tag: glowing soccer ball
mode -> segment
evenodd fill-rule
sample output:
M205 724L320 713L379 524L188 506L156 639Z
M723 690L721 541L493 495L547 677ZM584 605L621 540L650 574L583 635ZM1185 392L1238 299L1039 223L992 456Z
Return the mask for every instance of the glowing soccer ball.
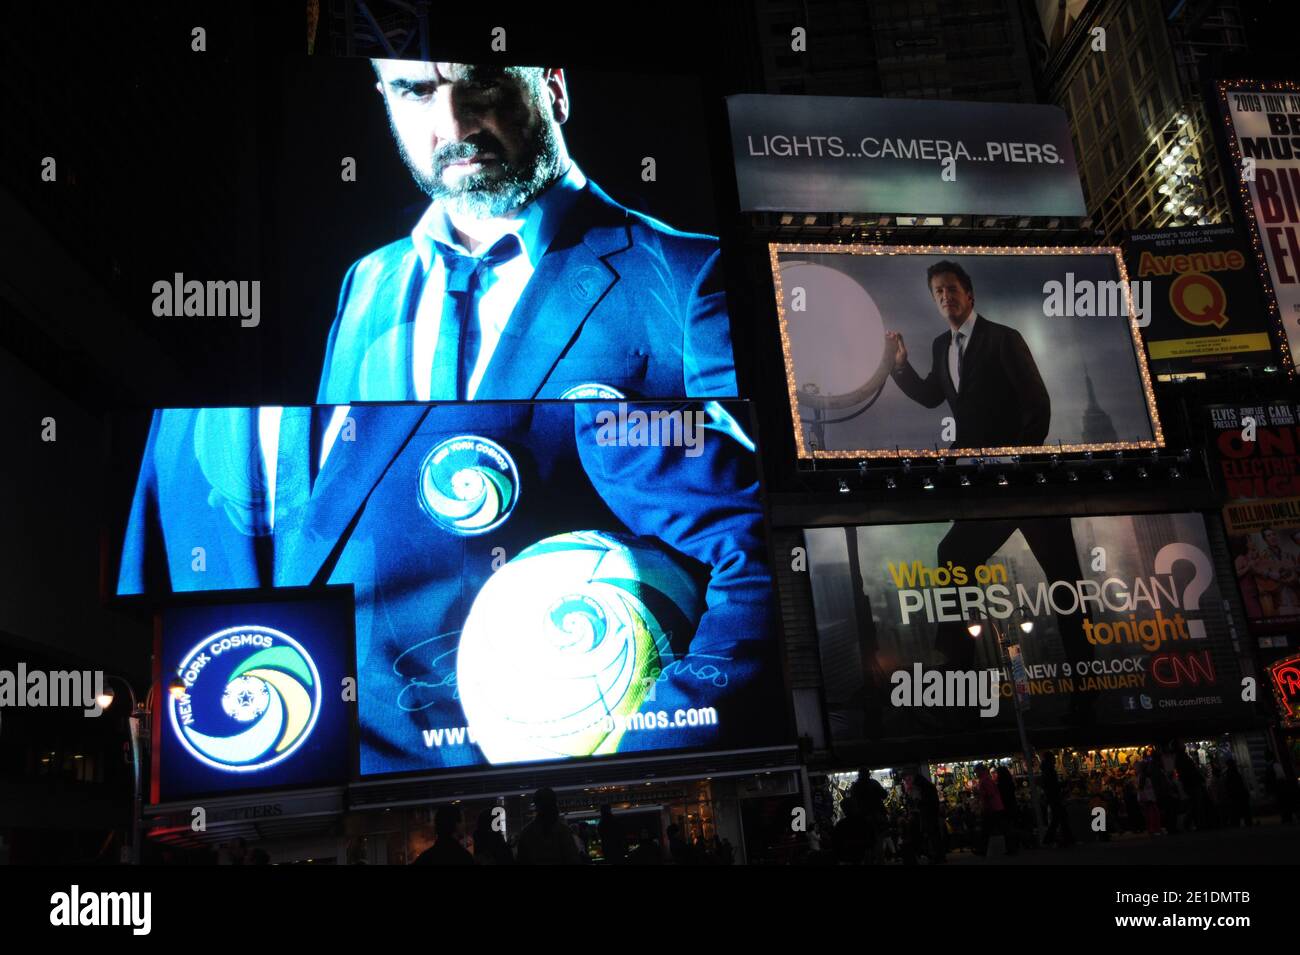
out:
M471 735L492 764L582 756L615 752L624 731L618 722L638 710L672 656L670 641L688 641L704 609L696 582L656 542L612 533L579 530L545 539L521 552L492 575L477 595L462 632L457 661L457 684Z
M263 680L249 676L240 676L230 681L223 692L221 701L224 712L239 722L248 722L262 715L269 708L270 696L267 685Z

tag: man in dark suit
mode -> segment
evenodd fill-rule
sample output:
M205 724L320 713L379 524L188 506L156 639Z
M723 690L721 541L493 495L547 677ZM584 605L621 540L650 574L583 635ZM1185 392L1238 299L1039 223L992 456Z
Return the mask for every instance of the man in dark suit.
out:
M141 468L123 552L117 593L155 595L186 591L352 584L355 595L362 774L475 765L493 761L464 729L471 724L461 703L460 634L482 590L528 547L575 531L631 536L658 548L693 581L697 605L669 604L634 582L670 629L658 658L664 664L640 712L716 708L717 723L626 732L609 747L619 752L768 742L781 732L771 576L767 565L755 450L732 412L748 417L744 403L695 402L651 407L690 414L701 423L695 447L634 444L602 438L602 418L617 405L585 402L364 405L339 408L170 409L156 412Z
M947 401L955 419L955 438L951 448L985 449L1042 445L1050 425L1050 398L1029 349L1018 331L976 314L972 282L966 271L956 262L940 261L926 270L930 292L949 329L933 340L931 371L923 380L911 365L901 333L891 331L885 336L894 350L893 378L908 398L931 409Z
M932 341L932 369L923 380L912 366L901 333L886 332L894 351L893 378L908 397L930 409L948 401L957 427L951 448L987 449L1042 446L1050 427L1050 398L1030 351L1019 332L976 314L972 279L959 263L943 260L927 268L927 279L933 300L950 328ZM1082 576L1070 519L1061 517L1027 521L955 521L937 547L937 563L972 568L986 561L1019 530L1048 580L1078 580ZM935 642L949 665L962 670L975 667L977 645L961 620L940 623ZM1071 661L1092 659L1092 649L1084 637L1081 612L1056 615L1062 641ZM1090 719L1094 694L1077 693L1071 698L1071 716L1080 721Z
M329 341L317 402L618 397L729 397L737 392L717 239L683 232L619 205L585 176L569 156L560 128L570 114L564 70L538 67L501 67L379 59L373 63L399 152L431 203L411 234L360 259L347 271Z

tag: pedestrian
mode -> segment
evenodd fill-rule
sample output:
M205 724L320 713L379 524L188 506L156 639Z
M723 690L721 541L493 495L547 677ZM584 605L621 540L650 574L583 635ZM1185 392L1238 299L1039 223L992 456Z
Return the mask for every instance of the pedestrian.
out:
M913 791L916 795L920 840L920 850L931 864L943 864L946 860L946 851L941 814L941 804L937 789L931 780L918 770L913 776Z
M622 825L614 814L610 804L602 804L600 811L600 821L597 827L601 843L602 854L607 864L618 865L627 864L627 839Z
M860 865L864 863L868 852L869 832L857 799L851 795L842 798L841 807L844 815L835 825L832 831L831 843L836 865Z
M1253 822L1249 790L1235 760L1230 758L1227 762L1224 784L1225 791L1230 807L1230 825L1235 828L1239 825L1252 826Z
M1175 741L1175 751L1174 755L1177 777L1187 801L1185 821L1185 828L1198 830L1206 828L1207 822L1206 804L1207 800L1206 784L1202 773L1181 742Z
M1175 774L1175 759L1169 746L1157 752L1152 761L1152 779L1160 812L1162 826L1169 835L1178 834L1178 815L1181 794Z
M1044 838L1044 844L1054 844L1059 833L1060 840L1059 844L1063 849L1071 846L1075 841L1065 809L1062 787L1056 768L1056 756L1050 752L1042 752L1040 756L1040 772L1044 797L1049 811L1049 822Z
M691 846L682 838L680 825L670 824L667 829L669 852L672 862L677 865L694 865L696 860Z
M734 848L728 838L723 838L719 839L715 835L715 840L717 843L717 854L720 865L734 865Z
M460 842L462 831L462 814L458 805L443 805L436 810L434 822L435 832L435 842L414 860L413 865L474 865L474 859Z
M1161 820L1155 784L1152 775L1152 763L1147 761L1139 767L1137 787L1138 799L1144 816L1147 835L1154 836L1164 834L1161 824Z
M659 865L663 863L662 850L658 841L648 827L641 827L637 846L629 853L629 865Z
M850 793L855 799L868 832L867 855L865 860L866 864L878 864L883 856L884 841L888 824L886 805L888 794L880 782L864 771L850 789Z
M542 787L535 792L533 799L536 816L520 833L517 850L517 862L522 865L576 865L582 862L572 833L559 814L557 797L554 791L548 787Z
M996 834L1003 834L1004 808L997 785L985 764L981 762L975 765L977 794L979 799L981 819L980 846L977 855L986 855L990 838Z
M1007 766L999 764L996 768L995 775L1000 797L1004 806L1003 815L1003 826L1007 836L1007 855L1014 855L1018 850L1020 823L1016 785L1013 774Z
M1135 770L1124 778L1122 786L1124 810L1128 825L1128 831L1132 833L1142 833L1146 827L1145 815L1138 797L1138 774Z
M578 853L578 860L580 864L591 864L592 860L588 849L586 835L580 823L575 822L569 825L569 829L576 849Z
M1211 758L1207 782L1207 814L1209 826L1213 828L1227 825L1229 809L1225 785L1225 769L1219 762L1217 758Z
M1095 838L1091 825L1090 808L1090 801L1084 780L1074 779L1067 782L1064 787L1064 802L1066 816L1069 820L1072 833L1077 833L1076 839L1091 841Z
M504 819L504 809L497 813L498 806L478 812L473 841L473 860L476 865L514 865L514 857L502 831L494 826L494 821L498 818Z

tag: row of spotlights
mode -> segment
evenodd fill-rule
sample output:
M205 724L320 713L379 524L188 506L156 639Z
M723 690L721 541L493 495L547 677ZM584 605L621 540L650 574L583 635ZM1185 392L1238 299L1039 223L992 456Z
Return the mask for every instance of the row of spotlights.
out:
M932 477L927 476L922 479L920 486L923 490L934 490L937 485ZM1000 487L1009 486L1010 482L1006 472L998 472L995 483ZM846 479L838 479L838 493L847 495L852 491ZM1145 466L1138 466L1135 470L1135 476L1140 480L1149 479L1150 473ZM1115 472L1108 467L1100 471L1102 481L1115 481ZM896 490L899 484L894 476L886 476L884 480L885 489ZM1034 478L1036 484L1045 485L1049 483L1046 473L1042 471L1036 471ZM1075 483L1079 482L1079 472L1070 468L1066 473L1066 482ZM1182 476L1179 468L1175 465L1169 468L1167 473L1169 478L1178 480ZM959 484L962 488L972 486L971 477L967 474L960 474Z

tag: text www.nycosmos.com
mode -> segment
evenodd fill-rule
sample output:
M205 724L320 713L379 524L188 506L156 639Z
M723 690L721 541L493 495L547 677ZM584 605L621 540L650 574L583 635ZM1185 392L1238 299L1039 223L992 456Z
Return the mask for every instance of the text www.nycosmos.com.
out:
M657 710L624 715L607 715L598 726L608 732L621 731L631 732L654 731L711 726L718 725L718 714L714 707L679 709L671 711ZM427 729L422 732L425 745L430 748L475 744L477 740L470 726L456 726Z

